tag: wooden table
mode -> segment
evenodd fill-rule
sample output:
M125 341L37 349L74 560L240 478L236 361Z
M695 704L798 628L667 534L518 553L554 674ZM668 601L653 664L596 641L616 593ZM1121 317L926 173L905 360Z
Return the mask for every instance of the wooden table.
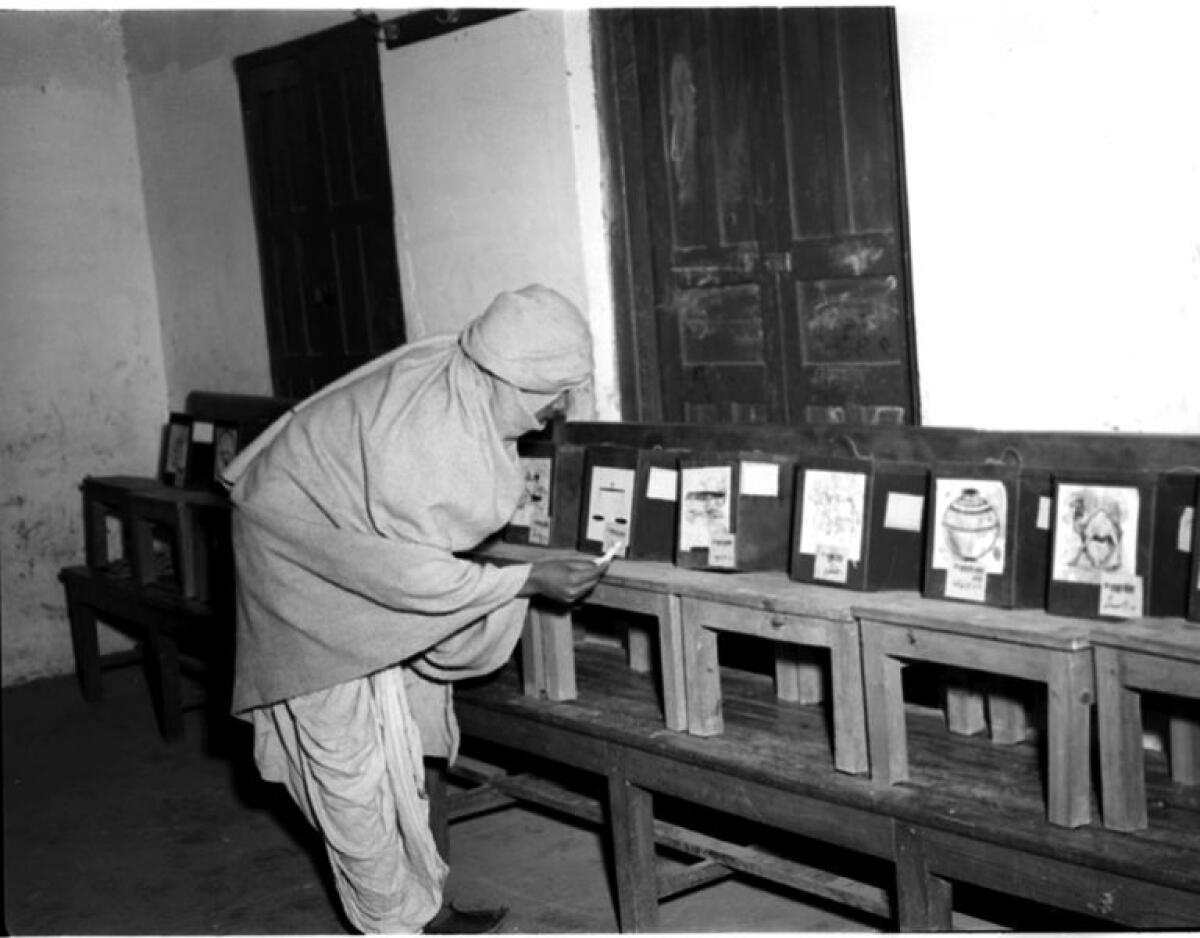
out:
M768 677L730 669L724 674L726 735L706 738L663 729L652 679L620 666L617 650L593 644L577 648L578 697L567 702L525 697L514 668L455 690L456 707L467 755L499 747L514 752L514 767L540 759L582 770L604 780L600 802L579 806L579 799L548 799L532 779L515 773L495 782L509 796L563 809L603 826L612 844L621 930L651 930L657 925L658 903L678 890L715 878L715 867L739 871L884 917L906 930L949 929L956 883L972 884L1116 923L1144 928L1200 926L1200 804L1179 799L1158 759L1151 763L1147 781L1164 823L1131 835L1093 825L1073 830L1046 824L1036 746L997 747L984 738L951 735L940 716L914 711L910 716L911 747L927 771L907 786L891 786L837 772L820 711L777 700ZM715 839L704 830L685 832L661 818L663 797L717 810L786 834L798 846L794 854ZM658 868L656 850L667 846L696 858L695 864L677 872ZM836 848L862 860L860 866L832 874L820 865ZM488 803L472 790L467 799Z
M1200 624L1177 619L1142 619L1118 623L1099 623L1092 629L1091 639L1094 650L1099 731L1103 824L1117 830L1135 830L1148 827L1141 705L1141 692L1150 691L1179 696L1193 701L1200 700ZM1172 715L1168 745L1172 777L1177 784L1196 786L1200 781L1200 723L1192 716Z
M1008 610L927 599L905 593L876 594L855 607L861 633L872 778L890 784L910 778L901 669L910 661L929 662L1041 682L1047 687L1048 787L1046 816L1053 823L1072 828L1089 823L1091 816L1090 726L1094 687L1087 625L1034 610Z

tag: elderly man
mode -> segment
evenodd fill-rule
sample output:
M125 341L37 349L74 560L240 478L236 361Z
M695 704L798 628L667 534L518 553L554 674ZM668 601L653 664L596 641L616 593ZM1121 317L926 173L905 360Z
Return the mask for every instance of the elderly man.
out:
M469 931L499 924L442 905L446 869L429 828L423 756L455 757L458 741L449 682L493 671L511 657L531 594L573 603L593 587L606 568L582 559L496 567L455 556L499 530L512 515L524 488L515 441L564 409L566 396L589 381L592 369L591 340L585 319L569 301L544 286L503 293L457 336L438 336L412 343L368 364L302 403L266 431L225 473L232 490L238 621L233 710L255 724L255 760L264 779L283 783L308 819L323 835L345 913L362 932Z

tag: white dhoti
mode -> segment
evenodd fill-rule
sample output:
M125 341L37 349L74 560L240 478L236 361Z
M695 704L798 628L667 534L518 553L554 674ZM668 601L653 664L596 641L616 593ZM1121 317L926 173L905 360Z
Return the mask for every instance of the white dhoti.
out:
M309 820L324 836L340 899L353 926L365 933L417 933L439 910L448 867L438 853L429 825L429 806L424 785L423 746L404 689L404 668L399 666L254 711L256 762L265 780L283 783Z

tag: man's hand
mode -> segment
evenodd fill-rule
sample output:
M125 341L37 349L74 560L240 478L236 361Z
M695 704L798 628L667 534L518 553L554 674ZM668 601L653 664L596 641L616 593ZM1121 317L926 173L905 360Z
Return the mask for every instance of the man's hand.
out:
M569 604L576 602L593 589L610 565L606 562L599 564L590 559L553 559L533 563L529 576L519 595L524 596L540 595L561 603Z

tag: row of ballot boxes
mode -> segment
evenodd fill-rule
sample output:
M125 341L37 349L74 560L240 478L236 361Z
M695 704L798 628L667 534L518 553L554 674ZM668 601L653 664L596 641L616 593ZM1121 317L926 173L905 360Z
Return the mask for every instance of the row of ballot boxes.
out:
M1065 467L1028 467L1013 450L981 463L906 461L865 457L756 452L704 453L680 449L581 444L528 439L518 445L525 478L525 496L502 536L508 542L601 553L615 546L618 556L713 571L786 571L793 580L864 591L913 590L928 597L1010 608L1044 608L1051 613L1092 618L1189 617L1200 621L1200 533L1193 521L1200 503L1197 471L1099 473Z

